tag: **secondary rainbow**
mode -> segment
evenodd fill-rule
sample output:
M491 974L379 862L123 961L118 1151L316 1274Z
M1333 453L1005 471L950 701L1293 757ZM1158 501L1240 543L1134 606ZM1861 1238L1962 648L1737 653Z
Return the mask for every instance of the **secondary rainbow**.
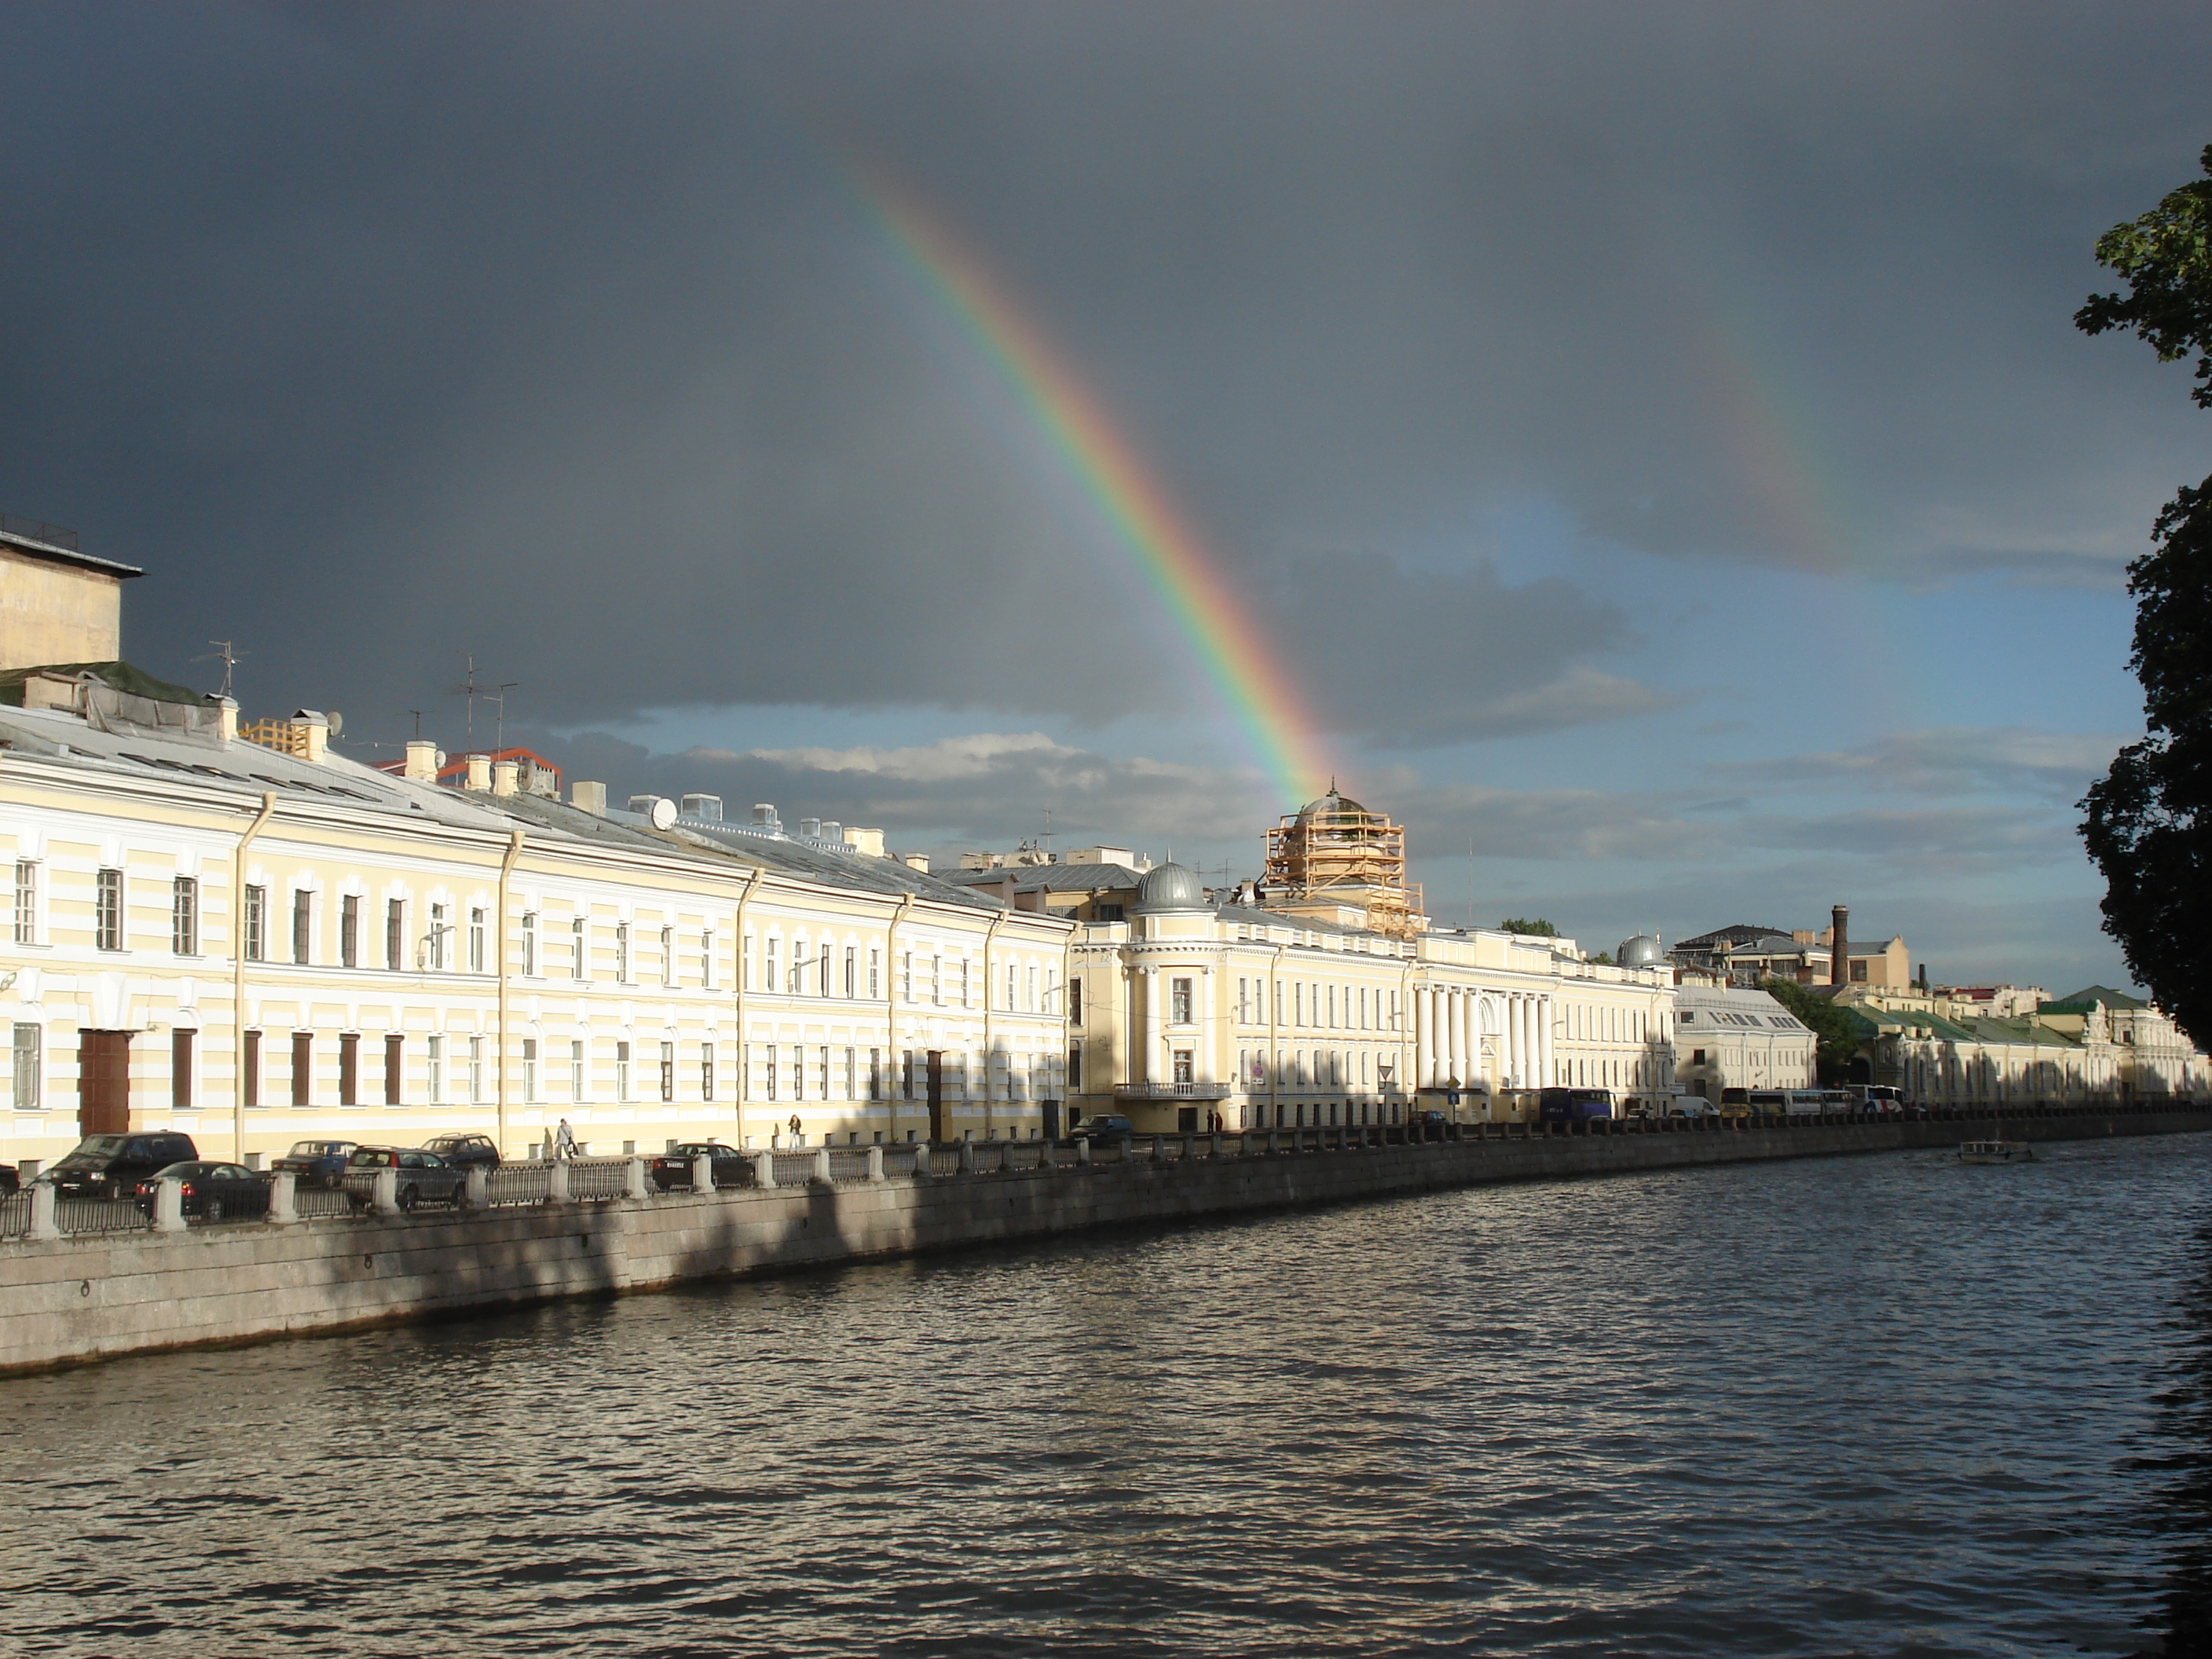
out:
M1126 552L1173 623L1260 766L1289 807L1318 796L1329 774L1312 737L1318 728L1292 683L1199 536L1100 403L985 265L913 197L876 168L850 165L861 202L895 257L1017 401Z

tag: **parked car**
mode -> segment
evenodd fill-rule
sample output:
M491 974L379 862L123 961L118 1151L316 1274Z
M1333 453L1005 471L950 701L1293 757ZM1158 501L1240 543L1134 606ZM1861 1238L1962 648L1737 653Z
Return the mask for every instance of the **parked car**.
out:
M1702 1096L1686 1095L1674 1097L1668 1103L1667 1115L1687 1118L1700 1118L1718 1116L1717 1110L1711 1103Z
M0 1193L14 1193L19 1191L21 1187L20 1175L17 1166L12 1164L0 1164Z
M1595 1088L1572 1087L1546 1087L1540 1091L1540 1117L1544 1123L1574 1123L1595 1119L1610 1119L1613 1114L1613 1098L1610 1091Z
M340 1186L348 1159L358 1143L347 1139L310 1139L296 1141L286 1153L271 1161L271 1171L291 1171L299 1182L334 1189Z
M1127 1141L1134 1133L1131 1121L1125 1115L1108 1113L1095 1114L1071 1130L1070 1139L1107 1144Z
M489 1170L499 1169L502 1161L501 1152L494 1141L485 1134L452 1133L432 1137L423 1142L424 1149L434 1153L449 1164L465 1169L479 1165Z
M181 1213L217 1222L228 1217L263 1217L268 1213L271 1174L252 1171L239 1164L202 1160L173 1163L137 1183L135 1195L140 1211L152 1214L161 1180L175 1177L181 1182Z
M47 1173L58 1196L94 1198L133 1196L138 1182L173 1164L198 1159L198 1151L190 1135L171 1132L105 1134L86 1136L76 1149L57 1162Z
M690 1188L693 1184L695 1159L702 1155L712 1159L712 1176L717 1188L744 1183L747 1154L714 1140L678 1143L668 1152L650 1159L647 1171L656 1188L664 1192L678 1187Z
M410 1210L422 1201L443 1202L458 1206L465 1202L468 1173L425 1149L359 1146L349 1156L343 1185L357 1209L372 1205L377 1173L386 1169L397 1170L396 1199L401 1210Z

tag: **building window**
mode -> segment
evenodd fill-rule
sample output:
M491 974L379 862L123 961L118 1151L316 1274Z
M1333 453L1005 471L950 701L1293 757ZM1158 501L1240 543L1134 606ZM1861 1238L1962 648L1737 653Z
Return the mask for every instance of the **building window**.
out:
M483 1037L472 1035L467 1038L467 1079L468 1097L471 1103L481 1103L484 1097Z
M848 1100L856 1098L856 1084L857 1052L854 1048L847 1047L843 1055L843 1087L841 1097Z
M521 973L524 977L536 977L538 971L538 915L531 910L521 916Z
M32 860L17 860L15 866L14 939L17 945L35 945L38 941L38 865Z
M386 901L385 924L385 966L387 970L398 971L405 965L404 902L398 898L391 898Z
M826 998L833 994L832 947L827 940L820 944L817 964L817 989L820 995Z
M522 1077L522 1097L526 1103L534 1103L540 1100L538 1039L526 1037L520 1040Z
M843 995L846 1000L854 1000L856 994L858 967L857 947L848 945L844 950L843 979Z
M442 1104L444 1098L444 1037L440 1035L431 1035L427 1040L426 1048L427 1088L427 1103L433 1105Z
M942 959L941 955L933 955L931 961L931 995L933 1006L944 1006Z
M244 1106L250 1109L260 1107L260 1099L262 1031L250 1028L242 1033L243 1044L240 1065L240 1087Z
M292 1037L291 1054L291 1104L297 1109L313 1105L313 1035L307 1031L295 1031Z
M1193 980L1188 977L1176 977L1170 980L1170 1022L1177 1024L1188 1024L1193 1022Z
M1008 1012L1014 1012L1016 1005L1017 965L1010 962L1006 967L1005 1006Z
M195 878L179 876L173 882L172 927L173 953L181 956L198 955L198 884Z
M880 974L879 947L871 947L869 953L867 988L867 995L870 1000L878 1000L880 995L879 981Z
M907 951L902 953L902 1000L910 1005L914 1000L913 970L913 952Z
M765 1088L765 1099L773 1102L777 1098L779 1052L777 1045L769 1044L764 1047L763 1074Z
M630 1101L632 1091L631 1064L631 1043L626 1040L617 1040L616 1043L616 1099L619 1103Z
M664 1103L672 1103L676 1097L676 1048L673 1042L663 1042L660 1046L659 1078L659 1099Z
M403 1033L391 1032L386 1035L384 1041L384 1098L386 1107L398 1107L404 1103L404 1052Z
M339 1077L339 1104L349 1107L357 1105L359 1040L358 1033L343 1032L339 1035L340 1055Z
M310 963L313 896L310 890L295 890L292 910L291 937L291 959L296 964Z
M486 937L485 912L480 908L472 908L469 911L467 947L468 970L472 973L483 974L486 965Z
M629 922L617 922L616 929L616 971L617 982L626 985L632 982L631 942L631 927Z
M117 869L100 869L96 875L95 941L96 948L112 952L123 950L123 872Z
M1079 1043L1069 1047L1066 1058L1066 1087L1071 1094L1081 1092L1083 1085L1083 1051Z
M778 992L781 988L779 978L778 963L780 940L778 936L771 934L765 939L763 945L763 988L771 994Z
M1067 1019L1071 1027L1080 1028L1084 1022L1083 981L1072 977L1067 985Z
M197 1031L187 1027L172 1030L171 1079L173 1110L181 1112L193 1110L195 1097Z
M700 981L702 988L712 990L716 988L716 959L718 952L717 934L714 929L706 929L702 933L700 963Z
M805 1051L803 1044L793 1044L792 1049L792 1099L795 1102L806 1099L805 1090Z
M662 982L665 986L672 986L678 983L675 960L674 931L673 927L664 925L659 931L660 959Z
M818 1048L817 1082L817 1097L824 1100L830 1099L830 1048L825 1045Z
M963 957L961 963L960 1004L964 1008L971 1006L971 959Z
M580 914L572 919L572 979L581 982L588 979L589 956L586 915Z
M878 1048L870 1048L867 1051L868 1079L868 1099L872 1102L884 1100L886 1093L886 1080L883 1074L882 1063L882 1051Z
M715 1046L712 1041L702 1042L700 1051L700 1086L702 1101L712 1102L715 1097Z
M915 1057L913 1050L901 1050L901 1098L910 1101L915 1098Z
M446 921L447 906L434 902L430 908L430 924L426 945L428 969L434 971L443 971L446 965L446 939L451 930Z
M1177 1048L1173 1051L1172 1064L1172 1080L1178 1085L1190 1085L1194 1083L1194 1052L1188 1048Z
M266 959L267 890L264 886L249 885L243 891L243 955L246 960L259 962Z
M582 1103L587 1100L587 1063L585 1041L574 1040L570 1044L570 1098L573 1103Z
M345 895L341 897L340 935L340 963L343 967L349 969L358 968L361 900L357 895Z
M1036 1012L1036 990L1037 969L1033 964L1026 969L1024 983L1026 994L1024 1007L1025 1012Z
M12 1029L12 1095L14 1109L20 1113L43 1110L42 1026L36 1023L15 1022Z

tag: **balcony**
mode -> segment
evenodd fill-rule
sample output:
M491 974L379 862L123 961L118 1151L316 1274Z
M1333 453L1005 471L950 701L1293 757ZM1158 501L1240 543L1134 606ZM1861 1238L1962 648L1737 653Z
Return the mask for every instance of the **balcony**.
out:
M1116 1097L1138 1099L1219 1100L1238 1092L1235 1085L1228 1082L1199 1082L1195 1083L1119 1083L1111 1091Z

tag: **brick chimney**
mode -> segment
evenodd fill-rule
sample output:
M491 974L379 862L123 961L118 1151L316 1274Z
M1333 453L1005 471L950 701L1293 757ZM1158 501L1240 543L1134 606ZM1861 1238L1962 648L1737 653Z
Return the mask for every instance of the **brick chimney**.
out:
M1831 982L1832 986L1842 987L1850 983L1850 970L1848 947L1848 906L1836 905L1832 909Z
M406 743L404 776L410 780L434 783L443 758L434 742L417 738Z

